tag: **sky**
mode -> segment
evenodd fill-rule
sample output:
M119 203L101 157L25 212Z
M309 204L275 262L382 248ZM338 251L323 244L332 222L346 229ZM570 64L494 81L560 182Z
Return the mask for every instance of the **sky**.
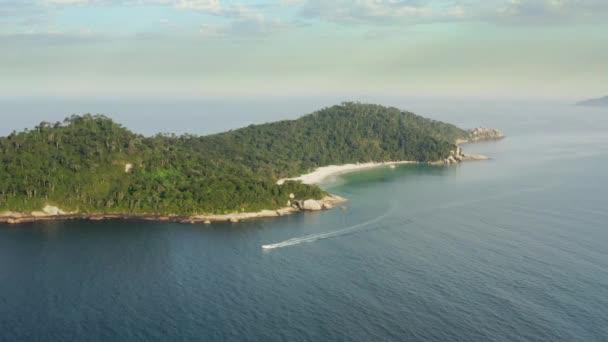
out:
M608 95L608 0L274 0L0 0L0 94L5 97L54 96L70 97L117 96L176 98L283 96L402 96L587 98Z

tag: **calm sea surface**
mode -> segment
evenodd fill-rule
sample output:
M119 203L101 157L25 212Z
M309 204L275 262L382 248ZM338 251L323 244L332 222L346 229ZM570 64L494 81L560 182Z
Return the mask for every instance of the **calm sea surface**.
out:
M502 128L509 137L503 141L464 146L466 152L490 155L493 160L450 167L407 166L349 174L329 181L325 186L332 192L349 198L348 209L296 215L279 219L233 224L199 225L139 222L59 222L0 227L0 341L513 341L608 341L608 110L562 106L518 105L481 108L419 105L408 108L467 127L479 125ZM260 246L287 241L285 247L264 251Z

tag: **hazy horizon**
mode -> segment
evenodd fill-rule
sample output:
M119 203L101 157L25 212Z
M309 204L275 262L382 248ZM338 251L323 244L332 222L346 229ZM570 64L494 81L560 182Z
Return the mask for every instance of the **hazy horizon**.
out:
M0 112L10 116L10 120L0 127L0 136L4 136L14 131L33 128L42 121L51 122L61 121L72 114L82 115L86 113L106 115L134 132L146 135L152 135L157 133L194 134L211 134L250 125L288 119L294 119L320 109L347 101L379 104L413 112L426 117L459 125L464 128L476 127L485 123L486 119L500 113L517 117L534 108L544 111L551 108L562 110L575 105L573 101L541 98L495 99L468 97L445 97L367 96L351 97L345 96L303 97L267 96L269 97L246 97L230 98L208 97L174 99L170 98L132 97L41 97L0 98ZM472 112L476 113L477 120L473 122L462 122L457 119ZM605 108L594 108L576 107L577 112L603 111Z

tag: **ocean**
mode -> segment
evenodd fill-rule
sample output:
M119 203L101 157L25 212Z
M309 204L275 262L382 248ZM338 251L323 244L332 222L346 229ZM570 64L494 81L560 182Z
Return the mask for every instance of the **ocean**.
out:
M205 225L127 221L89 222L52 222L0 227L0 341L568 341L608 341L608 109L589 109L560 104L455 104L427 102L402 103L395 99L391 104L465 127L485 126L502 129L507 136L505 140L464 145L465 152L487 155L493 159L446 167L406 165L393 169L381 168L333 177L322 185L331 192L348 198L345 208L258 221ZM278 244L278 248L263 250L261 245Z

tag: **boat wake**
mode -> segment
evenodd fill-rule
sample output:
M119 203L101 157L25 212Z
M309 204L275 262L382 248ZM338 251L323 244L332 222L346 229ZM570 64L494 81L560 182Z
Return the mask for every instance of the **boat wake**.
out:
M325 239L341 236L363 230L366 227L380 221L385 218L390 214L390 211L386 213L373 219L359 224L334 231L309 235L307 236L289 239L282 242L271 244L266 245L262 245L263 250L268 250L296 245L302 243L306 243L315 241Z
M554 183L546 186L529 188L517 189L482 198L477 198L472 200L464 201L459 200L450 202L424 210L417 211L410 213L409 218L399 224L409 224L414 222L415 217L427 217L436 214L437 210L444 209L449 209L457 207L465 206L480 202L486 202L530 192L540 192L553 187ZM319 240L331 238L359 232L367 229L364 228L382 220L394 211L394 207L384 214L377 217L371 220L338 230L324 233L314 234L302 237L289 239L278 243L262 245L263 250L269 250L291 246L303 243L313 242ZM380 227L373 227L376 229Z

